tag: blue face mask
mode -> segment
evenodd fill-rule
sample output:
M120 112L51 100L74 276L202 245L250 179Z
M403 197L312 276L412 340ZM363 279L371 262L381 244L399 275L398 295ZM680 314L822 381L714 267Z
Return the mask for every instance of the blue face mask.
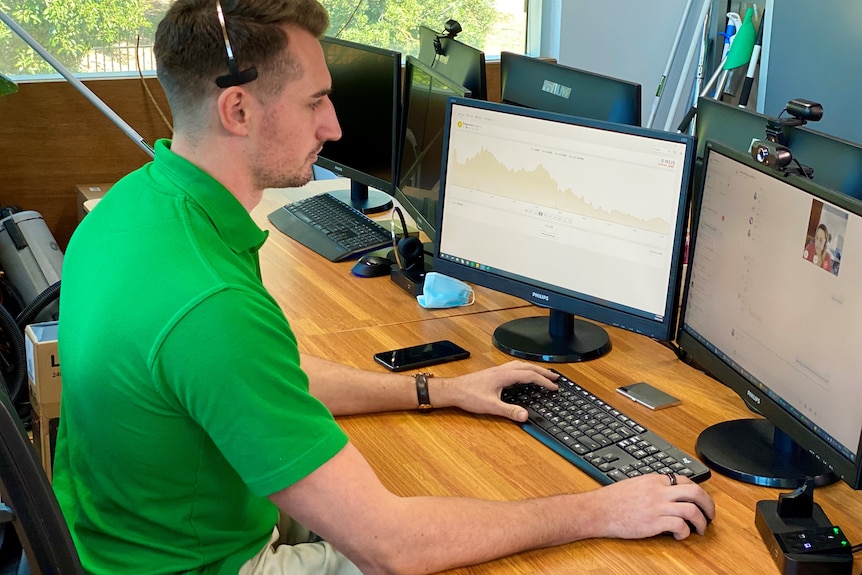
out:
M474 294L472 288L464 282L436 272L428 272L425 277L423 288L423 294L417 296L418 303L425 308L450 308L474 304Z

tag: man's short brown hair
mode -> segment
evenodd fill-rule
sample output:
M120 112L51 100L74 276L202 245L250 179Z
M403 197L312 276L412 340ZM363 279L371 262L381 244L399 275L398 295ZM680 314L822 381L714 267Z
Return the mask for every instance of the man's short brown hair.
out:
M170 104L175 126L193 129L203 126L197 113L203 112L202 103L219 92L215 79L228 73L228 60L222 29L217 16L217 0L175 0L157 28L154 47L158 76ZM301 75L302 71L287 50L288 39L283 30L283 25L295 25L318 37L323 35L329 24L328 13L318 0L221 0L228 37L240 71L255 66L259 77L248 85L248 89L263 99L277 95L285 83Z

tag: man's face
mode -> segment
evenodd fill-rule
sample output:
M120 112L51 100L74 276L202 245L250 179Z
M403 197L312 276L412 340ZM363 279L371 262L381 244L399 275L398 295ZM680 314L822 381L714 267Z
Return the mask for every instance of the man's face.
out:
M312 167L325 141L340 139L341 132L332 103L328 96L331 86L331 80L320 42L312 34L295 27L288 27L289 48L301 70L301 75L286 84L280 94L264 108L265 114L257 132L255 157L250 159L257 188L297 187L305 184L312 179Z

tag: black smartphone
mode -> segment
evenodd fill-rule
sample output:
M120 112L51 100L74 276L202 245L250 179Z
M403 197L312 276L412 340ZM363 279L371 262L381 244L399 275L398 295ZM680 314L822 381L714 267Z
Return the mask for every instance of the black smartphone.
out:
M467 358L470 354L467 350L449 340L443 340L399 349L376 353L374 359L389 370L397 372Z

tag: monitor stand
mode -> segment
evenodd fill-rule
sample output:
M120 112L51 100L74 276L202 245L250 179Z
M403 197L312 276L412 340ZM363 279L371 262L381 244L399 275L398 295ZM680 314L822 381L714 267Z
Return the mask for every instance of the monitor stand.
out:
M766 419L741 419L718 423L704 430L697 439L696 452L703 462L721 474L746 483L777 488L795 488L804 485L806 478L812 478L816 487L836 482L838 477L821 461L806 451L783 432Z
M561 363L567 363L591 360L603 356L611 350L611 344L608 332L602 327L587 321L574 318L573 314L551 309L549 317L531 317L512 320L499 326L493 334L493 344L503 352L519 358L534 361Z
M351 185L350 189L336 190L328 192L333 196L356 209L365 214L369 214L381 212L391 209L394 206L390 195L375 189L370 189L367 185L351 180Z

